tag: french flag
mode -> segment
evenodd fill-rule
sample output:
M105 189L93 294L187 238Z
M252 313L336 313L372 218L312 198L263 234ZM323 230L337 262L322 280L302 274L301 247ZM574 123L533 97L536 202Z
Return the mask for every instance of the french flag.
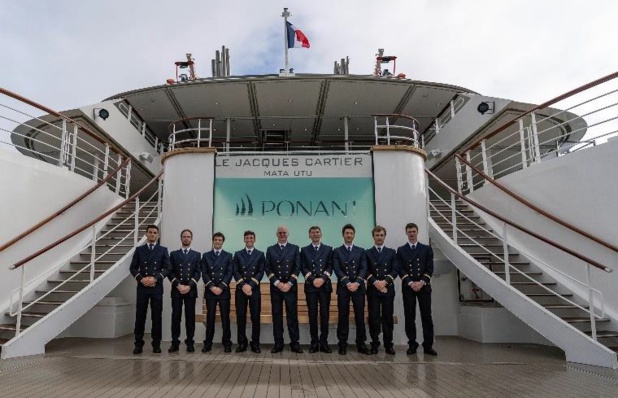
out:
M301 30L297 28L289 22L286 21L287 27L287 36L288 48L309 48L310 46L309 40Z

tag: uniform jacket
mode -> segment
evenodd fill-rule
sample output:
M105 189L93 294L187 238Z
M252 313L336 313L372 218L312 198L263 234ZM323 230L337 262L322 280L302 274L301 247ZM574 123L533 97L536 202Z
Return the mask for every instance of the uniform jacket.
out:
M266 252L266 261L265 270L271 283L273 283L278 280L284 283L290 283L293 285L293 289L296 290L297 280L301 270L299 247L288 242L283 250L280 249L280 245L278 243L268 248Z
M264 253L254 248L253 248L250 256L245 249L238 251L234 254L233 262L234 268L233 275L236 282L236 289L241 289L245 284L249 284L254 292L260 290L260 283L263 277L265 268L265 258Z
M204 282L206 299L230 299L230 290L229 285L232 279L233 273L233 263L231 253L221 250L219 256L216 255L214 250L212 250L203 254L201 263L202 273L202 278ZM224 291L219 295L215 295L210 289L214 286L221 288Z
M351 253L347 251L345 244L333 250L333 269L338 279L337 294L343 293L352 294L365 294L365 279L367 275L367 265L365 255L365 250L353 244ZM346 288L347 283L359 283L360 285L357 291L353 293Z
M201 271L201 267L200 260L201 256L199 252L190 249L188 253L184 254L183 250L181 249L170 252L171 271L168 277L172 286L171 293L171 297L198 297L197 284L200 279ZM179 284L186 285L190 285L191 289L187 294L183 295L176 289Z
M379 254L375 246L365 252L368 267L367 288L367 294L373 296L383 296L394 297L395 294L394 283L399 273L399 269L396 251L384 246ZM387 292L383 293L376 289L374 285L375 281L385 280L387 283Z
M171 266L170 259L167 248L156 244L151 251L146 243L136 248L132 260L130 267L130 274L138 281L137 290L138 293L153 294L163 294L163 281L169 274L171 270ZM151 287L147 287L139 283L141 279L148 276L154 276L157 280L156 286Z
M306 279L305 292L317 292L319 291L332 292L331 276L332 272L332 247L321 243L317 252L312 244L302 248L300 253L301 263L301 270ZM326 281L320 288L316 288L313 283L316 278L322 278Z
M408 288L408 284L413 281L423 281L427 284L420 291L431 292L431 286L430 284L433 273L433 252L430 246L417 242L414 252L410 247L408 243L398 248L397 255L400 269L399 274L402 280L402 289Z

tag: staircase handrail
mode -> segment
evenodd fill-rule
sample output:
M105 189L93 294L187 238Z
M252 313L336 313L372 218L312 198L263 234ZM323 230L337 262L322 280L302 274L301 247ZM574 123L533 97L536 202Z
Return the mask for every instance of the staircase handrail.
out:
M478 139L472 144L468 146L466 150L460 151L464 153L481 145L481 142L495 136L509 127L515 124L519 120L528 115L530 115L539 110L550 106L574 95L614 79L618 77L618 71L610 74L578 87L538 105L507 122L490 133Z
M502 216L480 204L479 203L468 198L458 192L441 180L432 172L427 168L425 168L425 172L451 193L463 201L473 206L509 225L554 247L595 267L608 273L613 272L613 269L568 248L543 236L538 234L533 231Z
M59 245L60 244L75 236L118 210L137 197L162 176L164 172L163 170L153 178L130 197L99 216L68 234L45 247L10 266L9 269L13 270L22 266L31 260L36 258Z
M54 213L22 233L0 246L0 252L1 252L10 247L17 242L29 235L56 218L61 215L95 191L106 183L129 163L131 162L131 158L127 157L113 172L109 174L95 185L83 193L63 207Z
M618 252L618 247L579 228L544 210L536 206L524 198L517 194L486 174L464 158L458 154L454 156L461 162L469 167L486 180L511 197L532 210L544 216L566 228L599 244L615 252Z

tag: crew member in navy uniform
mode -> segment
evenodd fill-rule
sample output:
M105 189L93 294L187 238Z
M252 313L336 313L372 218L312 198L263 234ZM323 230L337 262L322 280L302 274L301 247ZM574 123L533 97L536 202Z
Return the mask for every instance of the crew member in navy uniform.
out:
M232 279L233 273L233 266L232 255L222 249L225 238L222 233L217 232L213 234L212 243L212 250L203 254L201 263L202 271L202 278L204 282L205 290L205 297L207 309L206 335L202 352L204 353L209 352L212 348L212 343L214 335L216 308L218 303L220 314L223 333L222 336L222 344L226 353L231 352L230 305L230 298L231 298L229 285Z
M407 351L408 356L416 354L419 345L416 341L416 327L415 323L416 311L416 303L418 299L423 331L423 348L425 354L436 356L437 352L433 349L434 333L431 312L431 278L433 274L433 252L430 246L418 242L418 226L413 223L408 223L405 228L408 239L408 243L398 248L397 255L400 268L400 275L402 282L402 288L405 322L405 328L409 347Z
M195 306L198 295L197 290L197 284L200 278L201 271L200 262L201 254L190 247L192 242L192 231L188 229L184 229L181 233L181 249L170 252L171 267L171 271L168 277L172 286L171 292L172 306L172 320L171 324L172 342L171 347L167 350L171 353L179 350L182 313L183 304L184 304L186 337L185 343L187 347L187 352L191 353L195 351L194 346L195 318Z
M289 228L280 225L277 229L277 236L278 242L274 245L269 247L266 252L266 262L265 269L270 281L270 287L273 323L274 347L270 352L275 353L281 352L284 346L283 309L283 303L285 302L286 315L291 351L297 353L303 352L299 344L299 332L297 306L297 280L301 268L299 247L288 242Z
M364 354L370 354L365 344L366 334L364 317L365 299L365 279L367 275L367 267L364 249L354 245L355 229L351 224L346 224L342 229L344 244L333 250L333 269L338 279L337 290L338 321L337 334L340 355L347 355L347 343L349 332L349 309L351 300L353 305L356 328L356 344L358 352Z
M393 323L395 290L394 283L399 271L396 251L385 246L384 244L387 232L384 227L378 225L373 228L372 235L375 246L365 252L368 266L367 289L369 329L372 341L370 350L371 354L377 354L380 345L379 336L382 328L385 352L390 355L394 355L393 338Z
M322 234L319 226L312 226L309 230L309 237L312 243L301 249L301 268L302 272L305 277L305 293L308 310L311 340L309 353L314 353L319 351L327 353L331 352L328 342L330 307L332 288L331 280L332 266L332 247L326 245L321 242ZM319 304L320 334L318 339L318 306Z
M134 330L135 340L134 354L142 354L144 342L144 332L148 305L150 301L152 326L151 331L153 353L161 353L160 345L162 334L162 312L163 282L171 270L170 260L167 248L157 244L159 236L159 228L154 225L148 225L146 231L146 244L136 248L130 266L130 273L137 280L136 317Z
M265 259L264 253L255 248L255 233L252 231L244 231L244 238L245 248L235 253L233 258L234 268L234 277L236 282L235 297L235 304L237 320L237 338L238 346L235 352L243 352L247 350L248 340L246 334L246 321L247 305L249 307L252 329L250 346L253 353L261 353L260 344L260 324L261 298L260 283L264 275Z

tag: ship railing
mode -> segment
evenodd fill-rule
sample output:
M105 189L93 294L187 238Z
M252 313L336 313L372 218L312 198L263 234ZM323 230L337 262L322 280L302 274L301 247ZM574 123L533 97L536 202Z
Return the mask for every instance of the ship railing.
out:
M147 125L137 110L124 99L115 102L114 104L118 109L144 138L147 142L153 146L158 153L162 153L164 149L164 145L163 144Z
M461 95L457 95L454 99L450 101L447 107L436 117L434 121L428 129L424 132L423 136L425 137L424 140L425 145L429 143L435 136L439 134L442 129L450 122L463 107L465 105L469 98Z
M8 90L0 87L0 145L8 150L12 148L25 155L57 166L99 182L105 179L109 188L119 194L128 196L129 190L129 175L127 168L124 173L118 173L108 179L111 170L116 169L123 162L124 152L114 144L106 141L75 120ZM35 116L43 111L49 115L43 116Z
M214 118L208 117L196 117L194 118L187 118L172 122L169 126L169 134L168 138L169 146L169 150L173 150L184 147L213 147L213 122Z
M147 224L159 225L161 218L163 181L161 172L130 197L72 232L10 266L11 270L20 269L20 285L10 293L9 316L16 316L16 337L21 334L22 314L33 306L41 302L52 293L59 291L69 283L76 281L83 281L77 277L83 277L84 272L89 272L89 278L85 282L92 284L95 280L96 262L114 250L122 243L132 238L132 242L134 247L140 243L140 233L149 218L156 214L156 220ZM25 278L25 268L28 263L88 229L90 229L90 242L72 253L57 264L48 274L40 277L46 277L70 263L71 259L90 246L90 262L47 292L24 306ZM131 203L134 203L134 211L119 223L97 237L96 224ZM117 243L97 255L96 247L98 242L108 237L121 226L125 227L133 227L125 235L119 238ZM157 182L157 189L147 198L145 202L140 204L140 195ZM142 210L147 213L141 218ZM40 281L39 277L35 282ZM146 238L142 236L142 241Z
M513 274L520 275L560 300L564 301L589 314L591 328L591 338L597 342L596 324L597 320L605 317L605 306L602 292L592 287L591 282L591 275L593 267L608 273L613 272L613 269L577 252L559 244L533 231L502 216L459 193L426 168L425 170L429 178L435 181L448 193L450 198L446 199L435 190L429 186L428 207L438 213L440 218L446 223L452 227L451 239L454 245L458 246L459 237L463 237L477 245L491 258L504 263L505 284L512 286L511 279ZM587 292L587 307L581 305L554 291L511 264L509 258L509 245L517 250L526 257L538 261L536 257L509 241L509 231L518 230L582 261L586 268L586 281L581 281L546 263L539 261L541 265L546 266L563 276L584 287ZM501 235L487 228L457 209L457 199L466 203L477 211L481 211L499 220L502 224L502 231ZM457 224L458 216L466 221L468 227L471 225L503 242L502 253L495 253L478 239L471 235ZM595 296L599 297L598 312L596 314ZM440 203L443 208L439 208L434 203Z
M399 144L403 144L419 148L424 148L424 142L422 142L422 137L418 130L420 126L418 120L411 116L400 114L373 114L374 124L374 131L375 145L386 144L384 145ZM404 135L391 135L391 130L401 131ZM408 124L395 124L401 119Z
M542 162L606 142L608 138L618 135L618 71L577 88L533 108L522 115L511 120L474 143L461 153L468 163L482 169L485 174L492 178L496 179ZM484 185L487 180L473 176L470 166L457 167L459 193L470 193Z

